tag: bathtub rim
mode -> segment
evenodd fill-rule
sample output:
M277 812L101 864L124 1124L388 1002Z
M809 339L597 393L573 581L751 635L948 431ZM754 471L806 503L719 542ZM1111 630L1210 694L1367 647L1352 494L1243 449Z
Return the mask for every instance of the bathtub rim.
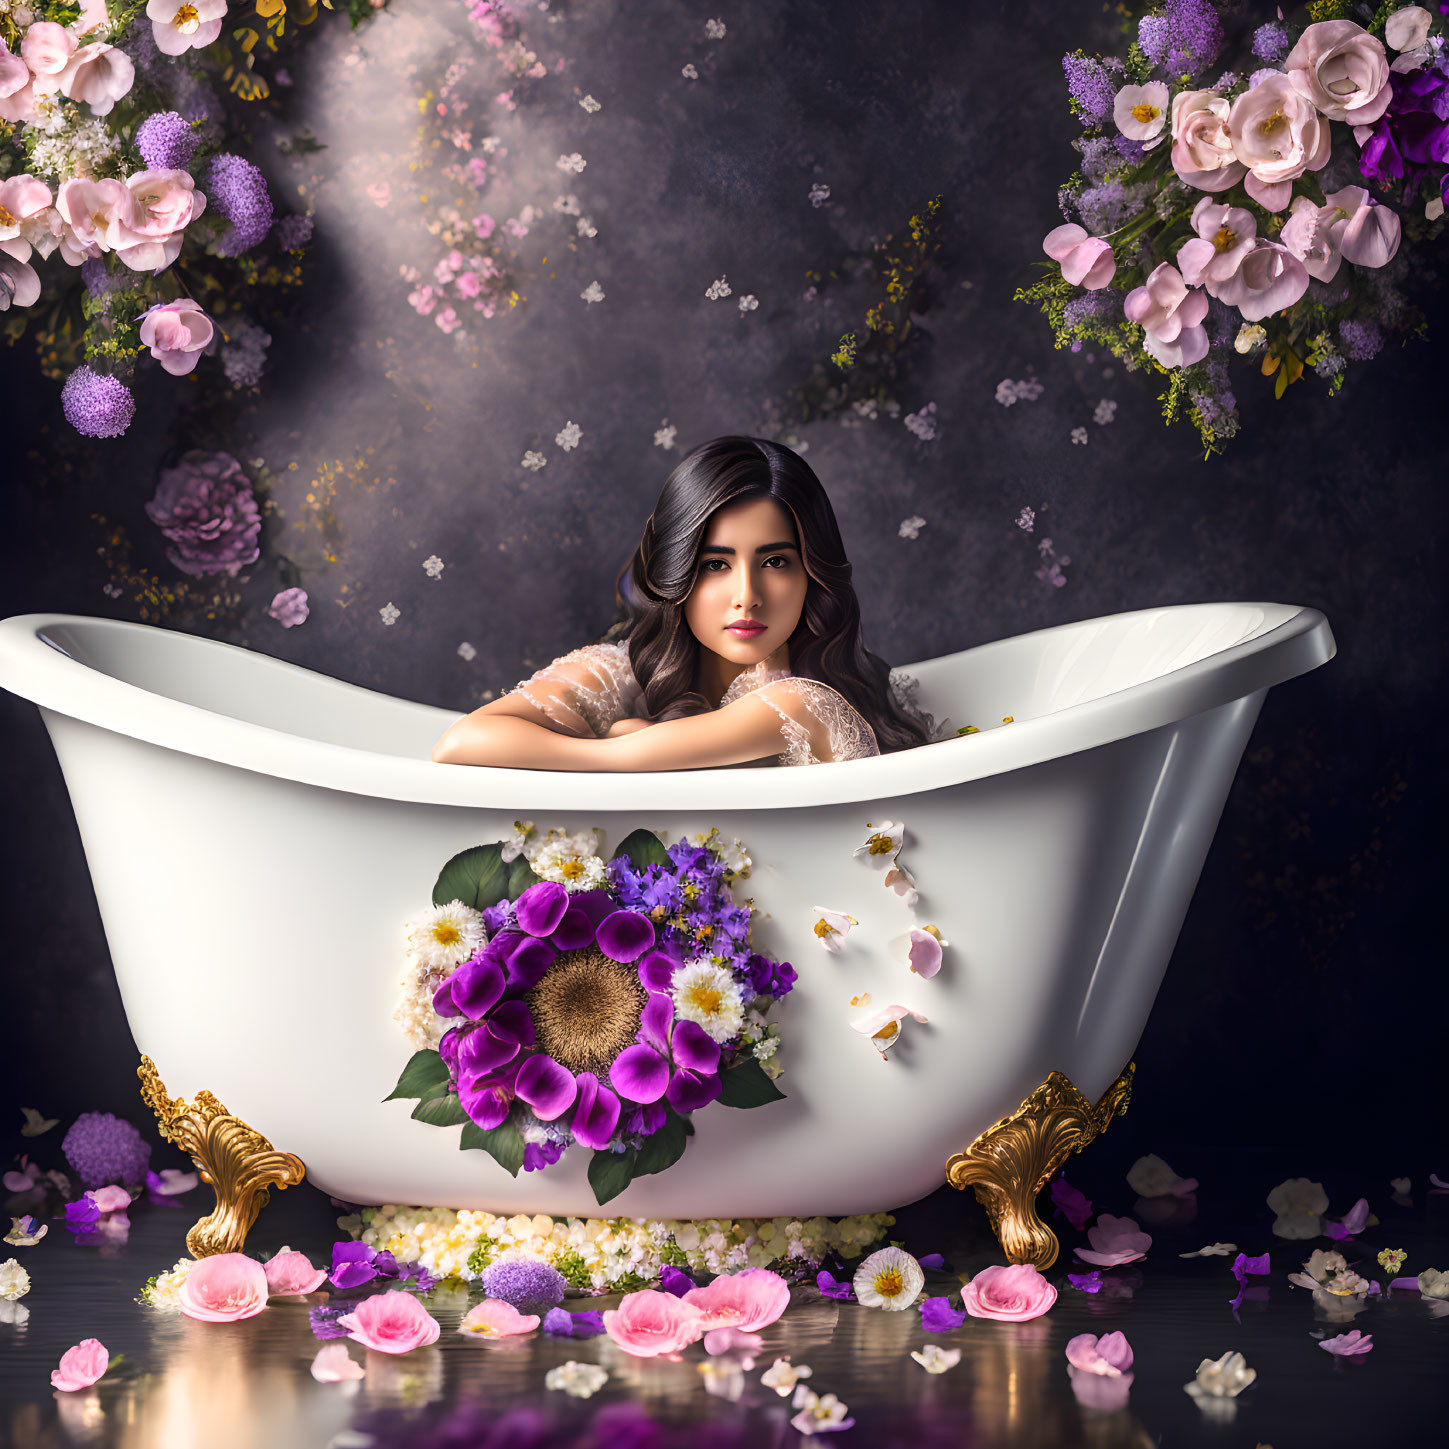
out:
M180 633L204 646L241 652L283 670L321 673L243 646L154 624L67 613L29 613L0 620L0 686L41 707L131 738L264 775L365 797L463 808L680 813L835 805L898 798L1006 773L1111 743L1203 712L1310 671L1334 657L1337 649L1325 616L1314 607L1223 600L1163 605L1048 626L899 668L909 674L1040 634L1182 610L1225 606L1258 610L1281 620L1250 638L1140 683L1050 713L894 754L798 769L742 768L650 772L656 802L641 803L637 773L552 771L445 764L315 740L163 696L75 660L43 633L58 626ZM321 674L331 685L372 696L378 692ZM403 700L453 720L460 712Z

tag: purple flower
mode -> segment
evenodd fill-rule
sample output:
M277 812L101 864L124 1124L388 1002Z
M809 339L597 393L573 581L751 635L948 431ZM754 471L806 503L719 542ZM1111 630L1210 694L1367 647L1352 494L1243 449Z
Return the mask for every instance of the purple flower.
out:
M662 1267L660 1275L660 1290L678 1297L682 1297L697 1286L691 1277L672 1265L667 1264Z
M1338 324L1338 330L1344 346L1345 355L1352 361L1365 361L1374 357L1384 344L1383 332L1371 323L1348 317Z
M1196 74L1214 61L1224 45L1224 34L1212 0L1166 0L1162 16L1145 16L1139 23L1138 40L1143 51L1155 66L1164 66L1172 73Z
M1089 57L1079 51L1063 56L1063 62L1069 93L1081 115L1092 124L1103 124L1112 117L1118 81L1113 77L1121 76L1122 64L1114 58L1106 62Z
M967 1315L964 1307L958 1311L951 1308L949 1296L927 1297L921 1304L921 1318L923 1331L934 1333L943 1333L952 1331L961 1327Z
M86 1195L76 1201L66 1204L64 1212L64 1223L68 1229L79 1233L92 1231L101 1218L100 1209L90 1196Z
M932 1270L944 1270L945 1262L943 1255L937 1253L925 1255L919 1258L918 1261L923 1269Z
M254 387L260 382L265 364L267 350L272 340L271 335L258 325L244 318L229 321L227 335L222 344L222 365L228 380L235 387Z
M146 168L158 170L181 170L188 166L199 144L197 132L185 118L175 111L153 113L143 121L135 133L135 143Z
M260 512L249 481L236 459L227 453L190 450L182 455L175 467L163 470L154 496L144 510L171 543L166 555L175 567L192 576L220 573L233 577L259 557Z
M1359 168L1364 177L1386 185L1390 180L1404 178L1406 200L1417 188L1425 168L1449 164L1449 73L1425 66L1410 73L1391 73L1392 96L1386 112L1369 127L1354 127L1355 138L1360 141Z
M263 174L253 163L237 155L225 153L213 158L202 186L212 207L231 224L218 243L218 254L224 256L237 256L257 245L265 238L273 223L273 206Z
M311 1329L315 1337L321 1339L333 1339L350 1337L350 1329L337 1323L337 1319L343 1314L352 1311L348 1305L320 1305L309 1308L309 1320Z
M1053 1204L1057 1211L1066 1216L1074 1229L1081 1230L1091 1220L1093 1213L1092 1203L1083 1194L1068 1183L1063 1170L1058 1172L1051 1181L1050 1192Z
M486 1297L501 1300L510 1304L523 1314L544 1315L562 1303L567 1287L566 1281L556 1269L544 1263L520 1260L496 1263L486 1268L480 1276L479 1285Z
M89 1112L80 1115L67 1132L62 1142L62 1152L72 1169L85 1187L98 1187L112 1182L131 1187L144 1183L151 1156L151 1147L132 1124L109 1113Z
M119 436L125 433L134 415L135 400L128 387L112 375L98 373L84 363L70 374L62 388L62 407L67 421L83 436L102 438Z
M542 1327L545 1334L583 1338L601 1335L605 1332L601 1311L589 1310L572 1313L560 1307L553 1307L544 1315Z
M752 952L747 959L746 971L749 977L751 988L755 994L782 997L792 989L797 978L797 973L790 963L777 961Z
M1096 1293L1102 1290L1102 1277L1101 1270L1097 1269L1084 1274L1067 1274L1068 1281L1072 1286L1080 1291L1088 1293Z
M537 1171L552 1165L560 1159L567 1146L566 1141L550 1139L540 1143L526 1142L524 1156L523 1171Z
M1123 293L1107 288L1090 291L1068 300L1063 312L1063 326L1073 330L1089 319L1102 318L1121 319Z
M1269 1253L1250 1258L1242 1253L1238 1253L1232 1265L1232 1272L1239 1283L1244 1284L1247 1274L1266 1275L1269 1271Z
M357 1287L377 1277L399 1277L399 1268L393 1255L385 1250L375 1250L361 1241L334 1243L330 1279L337 1288L345 1290Z
M279 246L284 250L296 250L305 246L313 236L314 224L312 218L304 215L290 214L278 219L274 226L274 232Z
M854 1291L851 1282L837 1280L830 1272L823 1270L817 1274L817 1288L824 1296L843 1301L850 1301L854 1299Z
M1292 39L1286 26L1281 21L1273 21L1260 26L1254 31L1252 43L1252 54L1267 63L1277 62L1291 47Z

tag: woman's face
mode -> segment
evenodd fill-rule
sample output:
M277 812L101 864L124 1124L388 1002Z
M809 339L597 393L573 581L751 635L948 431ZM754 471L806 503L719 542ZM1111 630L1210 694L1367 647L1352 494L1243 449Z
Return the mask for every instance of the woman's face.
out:
M697 640L707 649L745 668L766 658L787 642L799 621L804 606L808 580L800 554L793 516L772 498L761 498L725 505L710 517L698 557L694 586L684 605L686 621Z

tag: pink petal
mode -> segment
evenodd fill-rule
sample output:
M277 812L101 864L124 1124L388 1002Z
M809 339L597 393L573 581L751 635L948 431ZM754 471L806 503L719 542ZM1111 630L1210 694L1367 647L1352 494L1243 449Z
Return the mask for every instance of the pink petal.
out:
M268 1292L266 1273L259 1262L241 1253L221 1253L202 1258L189 1272L178 1293L179 1309L188 1316L204 1322L230 1322L253 1316L265 1309Z
M316 1381L326 1383L361 1379L366 1374L363 1366L351 1358L342 1342L332 1342L321 1348L312 1362L310 1372Z
M719 1355L735 1350L742 1350L749 1353L757 1352L763 1346L763 1340L759 1335L730 1326L707 1330L703 1339L704 1348L709 1355Z
M1072 252L1076 247L1089 238L1089 234L1079 225L1070 223L1056 227L1046 235L1043 241L1043 250L1054 260L1060 262Z
M525 1315L506 1301L490 1298L483 1301L468 1311L460 1323L458 1331L469 1336L487 1339L496 1339L528 1333L537 1328L541 1320L538 1315Z
M66 1351L60 1359L58 1368L51 1372L52 1387L63 1392L74 1392L92 1385L102 1377L109 1363L109 1351L96 1338L87 1338Z
M88 1191L86 1195L92 1200L102 1213L108 1213L127 1208L131 1201L131 1194L123 1187L116 1185L109 1185Z
M315 1291L327 1277L327 1269L315 1268L305 1253L284 1249L263 1265L269 1294L273 1296L287 1296L304 1295Z
M371 1349L392 1354L399 1354L434 1343L440 1334L440 1325L411 1294L398 1290L391 1290L362 1300L351 1313L342 1315L335 1321L356 1341Z
M930 932L913 928L910 933L910 945L908 955L911 970L925 979L930 979L939 972L942 962L942 947L940 941Z
M788 1284L781 1275L761 1268L719 1275L708 1285L690 1290L683 1295L683 1301L705 1314L706 1326L735 1327L749 1333L775 1322L788 1307L790 1292Z

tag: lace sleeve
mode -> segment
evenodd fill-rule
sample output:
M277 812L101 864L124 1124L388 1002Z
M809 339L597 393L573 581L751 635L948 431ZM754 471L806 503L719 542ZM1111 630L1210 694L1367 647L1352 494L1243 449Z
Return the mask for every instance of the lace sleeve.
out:
M760 688L755 694L781 717L781 732L787 746L779 758L782 765L801 765L874 756L880 753L871 725L834 689L817 681L792 675Z
M602 737L614 722L633 713L639 702L640 691L629 663L627 642L586 645L568 653L518 683L513 690L567 732L577 736Z

